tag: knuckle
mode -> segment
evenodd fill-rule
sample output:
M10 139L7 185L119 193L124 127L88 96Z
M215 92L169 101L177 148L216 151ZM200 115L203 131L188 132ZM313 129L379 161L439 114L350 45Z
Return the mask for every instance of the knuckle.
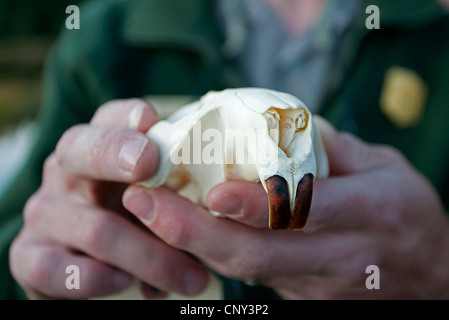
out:
M81 124L73 126L72 127L65 131L58 142L56 146L55 152L56 158L58 164L61 165L66 161L66 157L68 153L68 150L73 144L76 139L80 134L80 132L87 126L84 124Z
M163 233L165 242L173 247L182 248L186 246L188 241L188 233L187 229L183 223L179 221L170 221L170 223L166 224L161 232Z
M41 250L35 254L30 257L29 266L28 280L31 286L38 289L43 292L49 292L49 290L52 286L52 280L54 277L55 272L54 272L53 268L59 264L59 260L57 255L54 251L48 250Z
M106 253L111 251L115 243L115 239L117 238L117 233L113 225L105 214L95 214L93 218L89 219L81 227L79 241L80 239L80 245L82 249L100 258Z
M9 251L9 267L11 271L11 273L15 280L16 280L22 284L22 274L19 274L18 271L20 269L20 265L24 265L21 261L22 251L23 253L24 248L23 233L20 233L13 241L11 244Z
M43 167L43 175L44 179L54 174L58 167L58 164L56 156L53 152L50 156L48 156L44 162Z
M107 152L110 147L112 142L111 131L109 130L104 130L99 132L97 136L91 141L92 143L90 148L87 154L87 161L92 167L97 168L101 170L102 166L107 163L109 158Z
M38 190L37 192L30 196L30 197L25 204L23 212L24 220L25 224L29 225L33 225L40 221L42 217L45 212L48 205L48 197L44 196L42 192Z
M18 258L18 254L21 250L22 243L20 233L12 242L9 251L9 261L11 265L17 256Z

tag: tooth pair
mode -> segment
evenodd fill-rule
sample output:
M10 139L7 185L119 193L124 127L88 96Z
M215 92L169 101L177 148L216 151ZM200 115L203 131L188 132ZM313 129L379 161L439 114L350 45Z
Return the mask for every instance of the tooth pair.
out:
M216 185L227 180L246 180L261 183L268 195L270 212L269 227L274 230L297 230L303 228L308 218L313 192L313 182L316 177L326 177L328 173L328 161L321 139L310 112L300 100L289 94L261 88L238 88L218 92L211 91L196 101L181 108L166 120L161 120L146 133L159 146L160 162L158 170L154 176L141 184L151 188L163 185L201 205L205 205L205 199L209 190Z

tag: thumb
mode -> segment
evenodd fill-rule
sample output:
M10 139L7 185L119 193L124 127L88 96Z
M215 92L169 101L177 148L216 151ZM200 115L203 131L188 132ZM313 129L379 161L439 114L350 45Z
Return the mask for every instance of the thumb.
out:
M365 142L359 138L349 133L336 130L327 120L319 116L314 116L315 122L320 132L327 154L329 161L329 165L330 175L346 175L369 171L381 166L386 163L382 157L383 152L379 152L379 148L371 145Z

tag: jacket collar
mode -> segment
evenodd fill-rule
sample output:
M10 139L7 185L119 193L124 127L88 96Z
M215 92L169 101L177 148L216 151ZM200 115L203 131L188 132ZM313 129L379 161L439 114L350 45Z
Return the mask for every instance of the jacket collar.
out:
M217 49L223 42L224 38L219 26L215 19L214 1L194 0L135 0L126 6L125 18L123 24L121 37L125 44L138 47L165 47L197 52L205 58L210 58L215 54Z

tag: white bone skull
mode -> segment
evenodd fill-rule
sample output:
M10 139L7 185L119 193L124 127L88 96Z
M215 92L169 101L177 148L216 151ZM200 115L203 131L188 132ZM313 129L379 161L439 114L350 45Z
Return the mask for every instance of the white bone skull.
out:
M238 88L218 92L212 91L203 96L200 100L184 106L165 120L160 120L146 134L159 146L160 162L158 170L154 176L141 184L147 187L153 188L163 185L199 204L204 205L208 191L216 185L230 179L238 179L256 182L260 181L268 194L270 210L269 228L297 230L303 228L307 219L312 196L313 180L317 177L326 177L328 173L328 161L319 132L307 107L297 98L289 94L261 88Z

